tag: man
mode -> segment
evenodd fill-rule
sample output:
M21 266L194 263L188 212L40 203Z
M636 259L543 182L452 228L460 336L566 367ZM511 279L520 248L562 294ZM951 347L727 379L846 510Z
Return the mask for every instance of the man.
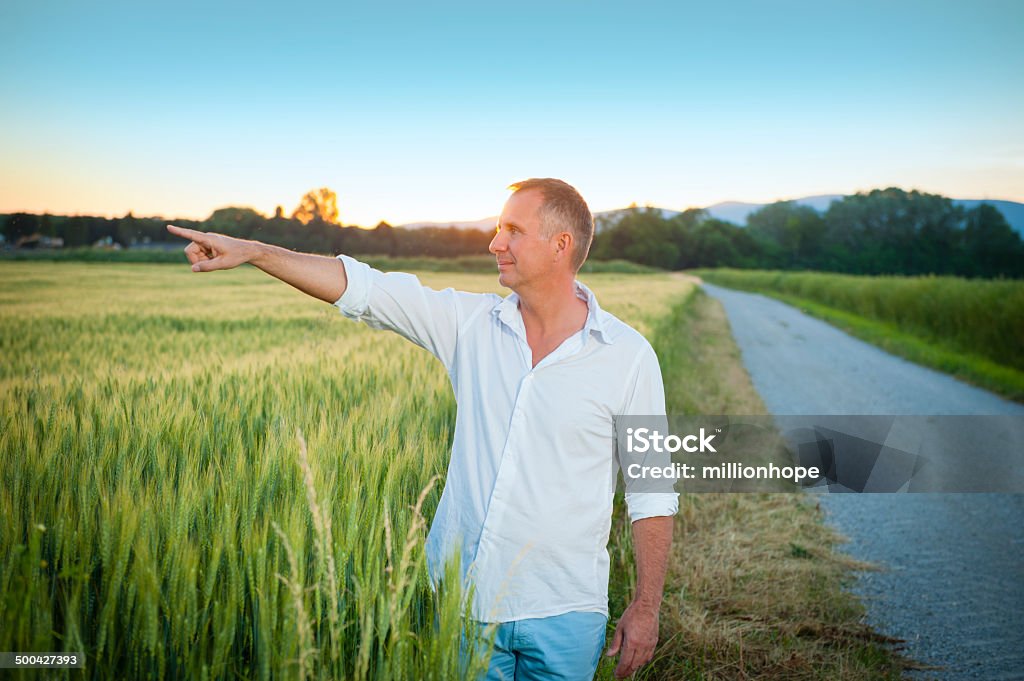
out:
M294 253L278 247L168 226L172 233L192 240L185 252L197 273L230 268L247 262L373 327L393 330L434 354L449 372L458 405L453 449L445 486L425 545L430 573L437 579L447 560L460 556L463 576L474 584L473 618L499 624L488 679L591 679L600 659L607 624L608 542L615 478L613 417L617 414L664 414L664 391L658 361L648 342L634 330L599 307L593 294L575 279L593 239L593 218L583 198L568 184L555 179L533 179L513 184L489 249L496 258L500 283L514 291L509 297L427 289L412 274L381 273L343 254L335 258ZM637 592L619 620L607 655L620 654L615 676L626 677L651 659L658 637L659 611L677 501L676 494L627 494L638 567Z

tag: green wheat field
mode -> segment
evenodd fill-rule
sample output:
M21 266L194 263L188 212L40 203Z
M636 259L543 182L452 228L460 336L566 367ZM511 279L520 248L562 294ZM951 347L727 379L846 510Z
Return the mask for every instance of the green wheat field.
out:
M68 678L249 679L448 679L470 675L487 661L459 659L463 594L453 587L431 591L424 566L423 540L443 485L456 408L444 370L429 354L393 334L372 331L252 268L199 276L183 265L0 262L0 477L0 651L85 652L85 672L60 672ZM665 275L592 274L585 278L605 307L646 334L693 290L691 283ZM478 291L499 291L494 275L423 273L424 284ZM626 523L617 523L610 551L622 553Z

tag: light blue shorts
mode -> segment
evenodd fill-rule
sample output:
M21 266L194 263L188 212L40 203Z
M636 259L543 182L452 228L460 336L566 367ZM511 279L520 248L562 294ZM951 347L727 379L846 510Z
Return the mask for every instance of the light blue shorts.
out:
M520 620L498 624L488 670L483 678L487 681L500 681L567 680L590 681L595 674L606 639L607 616L594 612L571 612L560 615L542 618Z

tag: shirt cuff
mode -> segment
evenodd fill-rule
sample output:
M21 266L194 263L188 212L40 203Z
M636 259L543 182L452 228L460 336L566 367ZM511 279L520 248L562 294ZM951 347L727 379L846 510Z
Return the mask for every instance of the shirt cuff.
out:
M673 516L678 512L678 494L673 492L656 493L652 492L626 493L625 498L631 523L648 517Z
M367 311L371 286L371 267L349 256L342 254L337 257L344 265L347 282L346 290L339 299L333 304L338 307L341 313L348 318L357 319L361 318Z

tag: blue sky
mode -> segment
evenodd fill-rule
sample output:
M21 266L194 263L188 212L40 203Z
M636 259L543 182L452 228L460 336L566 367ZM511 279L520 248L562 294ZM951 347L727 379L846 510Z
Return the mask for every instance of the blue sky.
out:
M1024 199L1024 8L1020 1L629 3L564 2L466 3L273 3L103 3L3 0L0 11L0 212L22 210L117 215L207 216L215 207L244 204L269 213L280 203L289 213L308 189L327 185L338 192L341 217L346 224L475 219L498 213L508 182L530 176L559 176L578 187L596 211L645 202L676 209L730 200L765 201L821 193L845 193L892 185L966 198Z

